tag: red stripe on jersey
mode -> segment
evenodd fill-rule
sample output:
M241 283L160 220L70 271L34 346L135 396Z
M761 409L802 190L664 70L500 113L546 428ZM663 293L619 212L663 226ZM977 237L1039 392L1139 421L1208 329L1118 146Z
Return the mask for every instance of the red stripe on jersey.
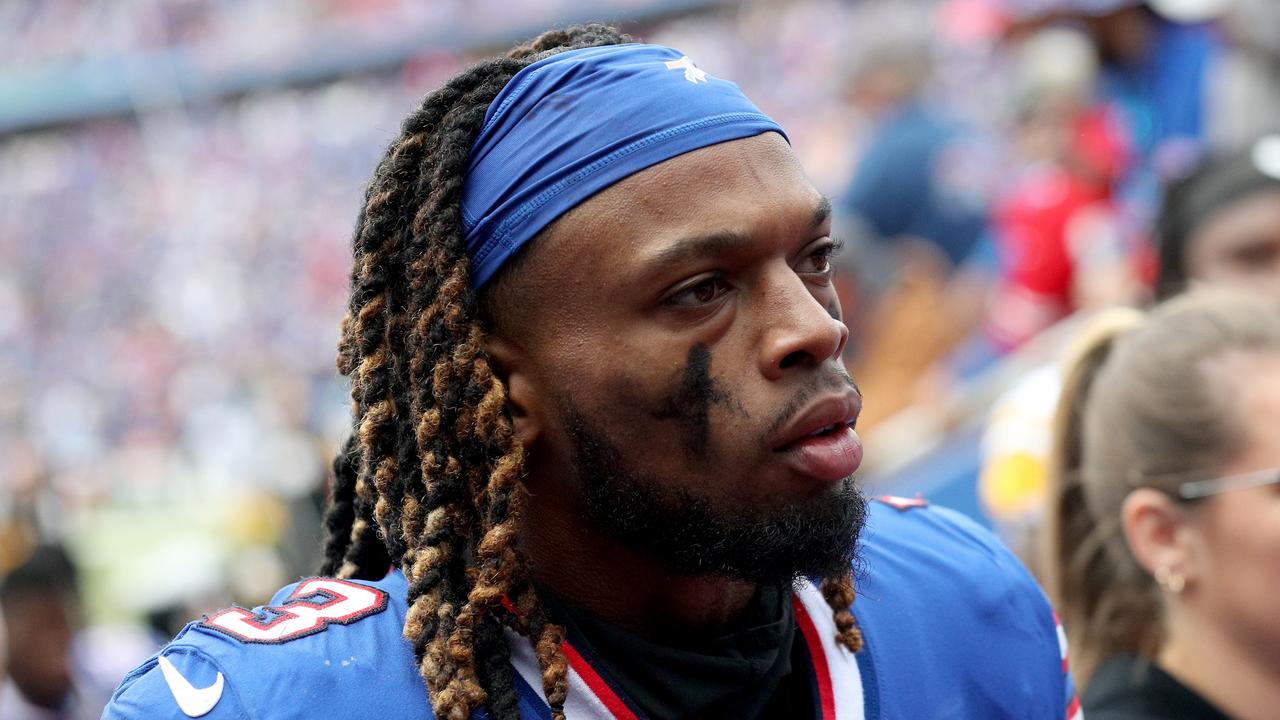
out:
M831 720L835 718L835 703L829 667L822 643L814 623L805 610L800 598L793 594L791 599L797 623L809 649L817 682L822 719Z
M1065 716L1065 720L1076 720L1080 712L1080 705L1078 697L1073 697L1071 703L1068 707Z
M566 641L561 647L569 664L585 682L588 687L605 706L613 716L619 720L638 720L635 714L590 665L581 654Z

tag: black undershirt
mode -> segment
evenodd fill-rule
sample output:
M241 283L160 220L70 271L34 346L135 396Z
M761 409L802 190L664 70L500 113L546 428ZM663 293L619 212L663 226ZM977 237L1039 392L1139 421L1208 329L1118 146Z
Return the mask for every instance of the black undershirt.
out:
M1088 720L1231 720L1228 716L1153 663L1131 655L1118 655L1107 660L1094 674L1082 699L1083 712Z
M768 587L759 589L740 619L732 626L713 635L699 636L687 633L665 638L646 638L572 606L540 587L540 594L552 619L566 627L570 643L586 658L610 686L645 717L657 719L700 718L812 718L814 705L809 656L803 640L797 635L789 588Z

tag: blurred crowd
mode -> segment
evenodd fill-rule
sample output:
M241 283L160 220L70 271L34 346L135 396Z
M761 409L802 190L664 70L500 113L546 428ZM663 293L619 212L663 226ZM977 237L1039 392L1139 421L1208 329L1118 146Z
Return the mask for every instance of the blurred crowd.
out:
M415 33L428 36L487 35L501 31L526 30L530 23L544 25L583 12L582 5L571 0L542 0L514 5L493 0L443 0L427 3L399 0L234 0L226 2L203 0L160 0L125 4L79 0L23 0L0 5L0 27L5 28L7 41L0 51L0 66L37 68L50 64L63 65L82 61L115 60L123 53L143 55L176 52L203 66L231 66L249 62L270 64L315 49L314 38L338 33L346 42L386 41ZM612 5L621 8L654 5L647 0L626 0Z
M141 651L199 608L264 599L277 585L315 569L328 461L350 424L346 392L332 365L347 284L349 239L363 187L381 150L415 101L473 58L539 27L589 17L571 1L500 2L181 0L120 4L58 1L0 3L0 103L9 80L72 64L180 55L204 66L273 67L313 55L333 36L376 45L384 38L472 36L472 48L422 46L390 66L212 97L153 103L135 113L23 128L0 136L0 572L36 565L34 586L60 588L74 574L76 605L67 622L103 628L126 624ZM846 314L855 333L848 362L866 397L869 483L909 492L958 484L975 500L971 512L1023 550L1044 509L1050 420L1061 384L1050 364L1064 324L1102 307L1148 303L1171 268L1162 239L1189 245L1197 219L1160 213L1167 194L1181 188L1188 205L1206 214L1280 182L1280 75L1280 5L1268 0L823 0L683 3L630 0L614 7L641 39L677 47L710 73L732 79L783 125L816 184L836 201ZM1280 261L1280 250L1255 237L1253 245L1226 248L1242 275ZM963 458L925 481L902 470L961 437ZM1213 267L1182 256L1179 279L1212 277ZM70 551L63 564L47 542ZM125 651L121 671L139 660Z

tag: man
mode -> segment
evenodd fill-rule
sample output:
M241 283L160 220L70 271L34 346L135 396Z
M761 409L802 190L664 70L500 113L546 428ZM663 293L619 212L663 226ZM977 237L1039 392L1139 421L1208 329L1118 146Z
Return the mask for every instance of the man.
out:
M94 717L102 706L105 691L94 695L73 663L73 644L80 621L80 608L75 567L65 550L56 545L43 545L34 549L25 561L6 575L0 583L0 624L5 631L0 637L0 658L7 658L8 678L0 682L0 718L7 720L77 720Z
M904 505L867 510L852 481L863 452L853 428L861 400L839 361L847 336L830 283L830 204L806 180L780 129L732 86L669 48L632 44L610 27L588 26L545 34L504 58L477 65L425 99L375 172L355 235L351 302L338 367L351 377L355 432L336 463L325 578L305 580L254 611L234 608L207 616L124 680L105 718L516 717L974 717L1063 718L1071 701L1052 613L1031 580L994 541L949 513ZM852 565L856 536L869 516L860 600L853 604Z

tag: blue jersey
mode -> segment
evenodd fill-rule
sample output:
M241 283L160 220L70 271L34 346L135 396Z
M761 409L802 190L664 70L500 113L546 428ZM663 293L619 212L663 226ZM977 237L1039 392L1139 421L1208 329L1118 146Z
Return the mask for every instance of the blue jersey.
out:
M866 645L856 656L837 644L831 611L815 586L804 584L792 598L800 636L809 654L808 668L817 716L827 720L890 720L961 719L1072 720L1080 715L1065 658L1065 646L1053 612L1030 576L993 536L960 515L915 501L887 498L871 504L853 610ZM105 711L104 720L210 719L265 720L368 718L434 718L409 644L403 637L407 583L398 571L375 583L314 577L282 589L264 608L223 610L188 625L177 638L125 678ZM570 666L567 718L639 718L636 708L598 672L589 652L566 643L564 650ZM513 633L509 638L522 719L549 719L531 644Z

